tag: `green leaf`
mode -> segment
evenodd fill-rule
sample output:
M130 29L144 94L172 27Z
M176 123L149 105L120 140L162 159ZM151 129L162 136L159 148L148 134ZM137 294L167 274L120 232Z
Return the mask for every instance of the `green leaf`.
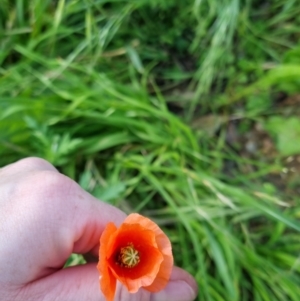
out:
M270 118L266 121L265 126L266 130L270 132L275 138L277 148L281 155L286 156L292 155L300 153L300 119L295 117L286 118L279 116L275 116Z
M103 201L108 202L109 202L121 196L124 191L125 191L126 187L125 183L119 182L114 184L107 186L109 187L98 187L94 190L93 195L97 198Z

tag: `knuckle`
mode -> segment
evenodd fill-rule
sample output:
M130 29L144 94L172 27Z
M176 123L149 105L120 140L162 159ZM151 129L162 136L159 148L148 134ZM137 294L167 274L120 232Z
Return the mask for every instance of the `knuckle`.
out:
M79 187L74 181L67 177L57 172L46 170L41 171L37 171L30 173L22 183L19 188L19 195L24 196L33 201L44 202L50 202L53 204L57 202L67 201L74 192Z
M49 170L56 170L54 166L47 161L41 158L35 157L30 157L19 160L15 164L15 168L26 170L28 169L31 170L44 170L42 169Z

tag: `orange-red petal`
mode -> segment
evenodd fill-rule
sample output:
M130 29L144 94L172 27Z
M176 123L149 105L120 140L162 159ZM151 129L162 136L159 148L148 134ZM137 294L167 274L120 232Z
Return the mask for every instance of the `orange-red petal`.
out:
M101 290L106 298L107 301L113 301L114 299L116 288L116 279L113 274L108 265L107 265L101 269L102 271L102 276L100 276L100 284Z
M153 222L149 219L142 216L138 214L131 214L125 219L124 223L133 224L139 223L143 227L147 229L151 230L155 233L155 237L158 247L162 254L164 258L163 262L162 262L158 273L154 281L151 285L144 287L147 291L155 292L159 291L165 287L169 281L173 265L173 260L172 249L171 244L169 239L159 227Z
M147 269L147 272L139 277L138 278L134 278L130 277L130 273L127 272L129 271L121 271L121 273L112 269L114 275L122 284L126 286L127 290L131 293L133 293L137 292L139 288L150 285L155 279L158 273L163 258L161 254L156 248L150 247L149 248L153 261L155 260L155 264L152 266L148 265L145 269ZM132 270L134 269L133 267Z
M116 261L117 254L112 253L109 259L109 263L115 277L127 287L128 291L134 293L141 287L151 285L159 271L163 259L163 255L157 247L153 231L148 230L138 224L124 224L119 229L113 249L118 251L123 247L129 244L133 245L140 255L140 261L137 266L130 268L121 267Z
M107 301L113 301L115 293L116 287L116 279L111 271L107 261L107 255L108 251L111 247L114 242L115 237L117 233L117 227L113 223L109 223L103 232L100 240L99 261L97 267L100 273L100 286L103 293Z
M157 292L163 289L167 284L170 278L171 273L173 265L173 256L168 256L164 255L164 258L157 275L156 275L155 279L152 284L148 286L144 286L145 289L151 292Z

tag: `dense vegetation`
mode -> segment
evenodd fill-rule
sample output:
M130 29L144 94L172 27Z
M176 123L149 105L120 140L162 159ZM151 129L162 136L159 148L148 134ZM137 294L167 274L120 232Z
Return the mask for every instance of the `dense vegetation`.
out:
M0 167L26 156L40 156L54 164L60 171L79 182L82 187L100 199L113 204L128 212L140 212L158 222L168 234L172 242L177 265L184 267L196 277L200 288L198 300L213 301L263 301L288 300L299 301L300 291L300 205L299 201L300 145L300 43L300 4L298 0L123 0L43 0L0 0Z

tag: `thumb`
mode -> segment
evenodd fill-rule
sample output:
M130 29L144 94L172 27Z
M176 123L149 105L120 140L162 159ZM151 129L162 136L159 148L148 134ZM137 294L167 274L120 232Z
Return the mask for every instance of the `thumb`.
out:
M42 301L50 301L54 300L59 301L80 301L84 300L89 301L106 301L100 290L99 285L99 276L95 264L88 264L71 267L57 271L45 277L30 283L25 286L21 294L19 294L21 300Z
M24 288L22 294L19 294L21 300L42 301L50 301L54 300L59 301L106 301L99 287L99 276L95 264L89 264L66 268L58 271L46 277L29 284ZM197 289L197 285L191 276L183 270L175 267L172 272L171 278L165 289L157 293L153 294L143 289L134 294L129 293L125 287L118 282L117 288L114 301L192 301L196 297Z
M84 265L71 267L61 270L51 275L27 285L25 289L25 294L21 294L22 296L20 300L40 301L41 299L44 301L91 301L104 301L106 300L100 289L99 280L99 276L95 264L88 264ZM125 287L118 283L114 301L150 301L150 293L144 290L140 290L137 294L130 294Z
M106 300L100 289L99 280L99 275L95 264L88 264L72 267L71 267L58 271L46 277L29 284L24 288L19 300L44 301L102 301ZM150 301L150 293L144 290L140 290L137 294L131 294L119 283L118 283L114 301Z

